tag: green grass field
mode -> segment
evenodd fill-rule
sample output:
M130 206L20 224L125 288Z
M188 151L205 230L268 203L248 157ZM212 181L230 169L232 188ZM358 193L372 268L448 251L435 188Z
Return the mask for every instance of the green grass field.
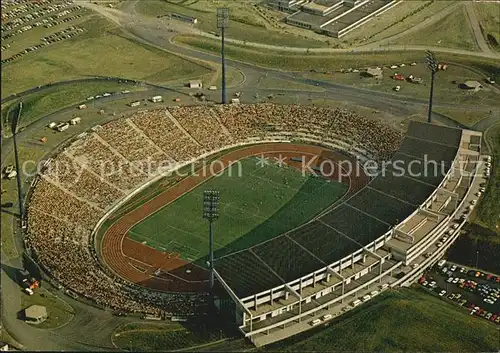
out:
M474 7L479 19L483 34L493 49L500 51L500 3L481 3L475 2Z
M358 53L340 53L318 54L311 52L307 54L303 53L284 51L276 51L233 44L225 44L226 57L231 59L271 68L289 71L298 71L302 72L319 68L326 71L353 68L364 68L372 66L391 65L396 63L424 62L423 52L410 50L402 51ZM500 68L494 59L490 59L444 53L439 53L439 60L445 62L454 62L463 64L480 70L489 76L500 75ZM180 35L173 38L179 44L219 55L220 51L220 45L219 41L192 35Z
M284 46L305 47L323 47L328 45L326 43L328 38L317 36L312 32L298 31L301 35L293 33L293 30L287 31L280 30L276 28L264 17L259 12L254 9L253 5L259 2L255 0L235 1L195 1L191 2L177 1L141 0L136 7L137 12L145 15L155 17L165 15L169 12L174 12L198 18L198 22L195 27L206 32L214 32L217 30L216 15L216 8L220 6L228 7L231 14L227 31L226 33L227 37L239 40L253 42ZM314 37L320 40L314 39L308 37ZM266 12L265 8L260 10Z
M385 352L489 352L497 351L500 347L499 333L495 326L480 318L470 316L467 311L447 303L418 289L402 289L385 293L370 302L359 307L333 321L328 328L314 329L265 348L261 351L272 352L340 352L344 351Z
M425 45L464 49L477 52L479 48L477 44L471 27L468 18L465 7L461 6L445 17L441 20L421 30L398 39L392 44Z
M106 92L119 92L123 90L136 91L143 90L143 88L129 84L113 82L100 81L98 82L72 83L59 87L51 87L44 89L40 92L27 95L20 99L15 99L7 103L2 106L2 122L5 128L10 130L9 126L6 126L5 121L6 112L13 106L17 105L19 101L23 101L23 115L18 123L18 127L26 126L37 119L69 106L85 101L87 97L105 93Z
M72 307L61 299L55 296L50 292L42 288L38 288L32 296L24 295L23 293L21 303L23 308L26 308L32 305L41 305L47 308L48 317L47 320L34 326L41 329L51 329L62 326L71 320L74 315L74 311Z
M486 191L479 205L476 222L485 227L500 235L500 169L499 165L500 161L500 124L497 124L489 130L486 137L489 141L492 149L491 153L493 156L493 170L487 186Z
M87 29L83 33L77 36L28 54L6 65L2 65L2 97L44 84L71 79L96 76L110 76L141 80L160 84L177 80L182 78L191 79L200 77L212 71L212 69L200 63L182 58L142 44L123 37L114 25L104 19L96 18L91 18L78 26Z
M184 259L193 261L203 258L208 248L207 223L201 216L203 190L212 188L220 191L221 195L220 218L214 225L216 257L255 245L300 225L334 202L346 192L347 186L308 175L304 177L298 170L287 167L279 167L275 165L257 166L255 158L249 158L241 161L240 168L235 166L226 170L223 175L211 178L203 184L147 218L132 229L129 235L136 240L164 251L178 251ZM237 176L239 168L241 172L241 177Z
M223 333L218 330L214 329L210 331L202 325L182 325L174 322L162 323L157 324L143 323L135 323L127 324L118 328L113 334L112 338L113 344L124 350L133 351L157 351L190 350L195 347L205 347L219 342L224 339Z

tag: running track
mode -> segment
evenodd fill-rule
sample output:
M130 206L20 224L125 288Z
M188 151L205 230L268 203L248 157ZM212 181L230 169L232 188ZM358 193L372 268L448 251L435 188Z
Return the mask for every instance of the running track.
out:
M342 154L317 146L282 143L270 143L242 148L238 150L230 152L219 158L220 163L214 164L210 171L197 173L182 180L177 184L117 219L107 230L101 241L101 256L106 265L117 275L129 281L142 286L158 290L176 292L204 292L207 288L208 272L201 268L180 258L178 253L162 252L126 237L133 226L186 193L191 191L211 176L221 171L236 161L252 156L265 154L269 156L281 154L288 158L292 156L318 156L320 160L328 159L336 162L348 160L353 161ZM363 187L369 180L367 175L342 177L342 182L349 184L349 191L344 197L354 193ZM155 276L153 272L161 269Z

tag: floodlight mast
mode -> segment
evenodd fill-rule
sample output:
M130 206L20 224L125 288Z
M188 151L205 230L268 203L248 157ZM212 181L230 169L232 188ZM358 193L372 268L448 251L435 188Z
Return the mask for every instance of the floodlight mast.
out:
M215 190L205 190L203 194L204 195L203 208L203 218L208 220L209 224L209 260L210 282L210 290L212 293L214 286L214 270L213 237L213 232L212 225L214 221L218 219L219 215L219 211L220 195L219 191Z
M221 31L221 50L222 72L222 80L221 85L222 91L221 104L227 104L226 93L226 77L225 54L225 30L228 26L229 12L229 8L217 8L217 26Z
M431 123L432 119L432 109L433 97L434 83L435 75L438 69L438 62L433 52L432 52L428 50L426 53L426 60L428 67L431 72L431 81L430 94L429 101L428 118L428 122Z

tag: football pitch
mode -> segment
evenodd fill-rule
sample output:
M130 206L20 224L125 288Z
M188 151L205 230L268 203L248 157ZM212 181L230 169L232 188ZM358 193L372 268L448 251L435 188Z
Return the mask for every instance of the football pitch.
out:
M292 229L306 222L344 195L348 188L347 185L308 174L304 175L297 169L284 165L280 166L273 164L261 165L256 157L250 157L227 169L221 175L213 176L190 192L185 194L134 226L127 235L131 238L161 251L178 252L183 259L194 261L205 258L208 253L208 221L202 218L203 198L203 191L209 189L220 190L220 217L213 225L215 258L256 245Z

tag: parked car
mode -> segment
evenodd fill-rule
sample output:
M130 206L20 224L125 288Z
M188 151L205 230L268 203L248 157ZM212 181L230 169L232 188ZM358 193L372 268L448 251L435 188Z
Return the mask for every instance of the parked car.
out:
M441 290L441 293L440 291L439 296L443 296L447 293L446 292L445 290Z

